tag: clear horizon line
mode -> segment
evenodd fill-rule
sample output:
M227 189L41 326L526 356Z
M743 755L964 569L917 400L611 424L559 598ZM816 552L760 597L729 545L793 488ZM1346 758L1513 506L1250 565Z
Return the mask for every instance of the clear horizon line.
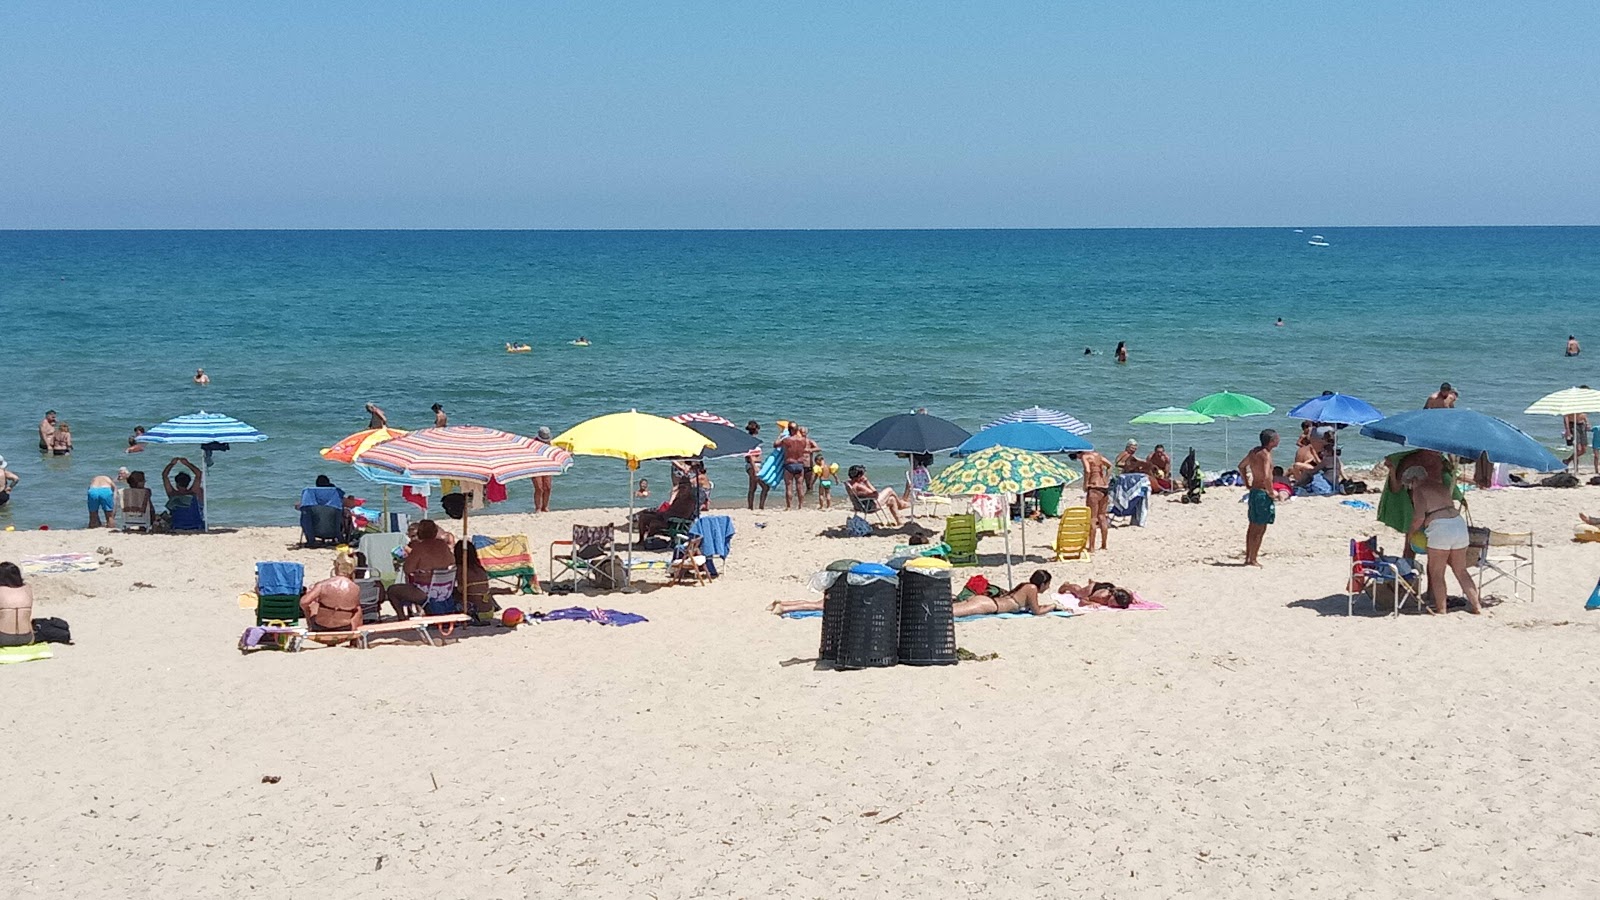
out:
M850 232L973 232L1114 231L1159 230L1163 231L1240 230L1426 229L1485 228L1599 228L1600 223L1562 223L1359 224L1286 225L1202 225L1046 226L881 226L771 227L701 226L679 227L522 227L466 226L143 226L97 227L89 226L43 227L0 226L0 232L481 232L632 233L702 232L712 233L813 232L827 233Z

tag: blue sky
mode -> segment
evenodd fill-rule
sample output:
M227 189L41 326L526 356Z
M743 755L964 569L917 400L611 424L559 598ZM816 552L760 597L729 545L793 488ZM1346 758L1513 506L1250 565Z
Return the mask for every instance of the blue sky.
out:
M1000 227L1600 223L1600 5L1589 2L1412 4L1347 2L915 3L308 3L12 2L0 6L0 227L801 227Z

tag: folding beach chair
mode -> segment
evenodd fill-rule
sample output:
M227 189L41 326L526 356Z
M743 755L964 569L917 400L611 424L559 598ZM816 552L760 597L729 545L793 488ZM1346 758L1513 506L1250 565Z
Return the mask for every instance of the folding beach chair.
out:
M609 524L600 526L573 525L572 540L553 540L550 545L550 562L551 584L566 582L576 585L580 578L599 585L602 581L602 572L606 571L606 561L613 556L615 536L615 526ZM568 547L567 552L559 555L556 551L558 547Z
M1382 555L1375 536L1365 540L1350 540L1350 571L1347 586L1347 615L1353 615L1354 596L1365 593L1371 600L1376 613L1388 613L1392 611L1383 609L1380 600L1380 593L1387 591L1393 603L1392 614L1397 617L1408 599L1415 603L1420 612L1424 601L1422 593L1423 569L1420 562Z
M299 601L304 593L304 565L294 562L257 562L256 567L256 625L261 626L271 625L290 626L300 622L303 616Z
M1060 511L1058 530L1053 548L1056 561L1071 559L1081 559L1090 555L1088 544L1091 531L1092 515L1090 508L1086 506L1073 506Z
M875 497L861 497L847 492L854 512L864 517L870 516L873 524L884 527L894 527L893 520L888 511L880 508Z
M943 543L950 548L946 557L952 566L977 566L977 556L978 538L975 514L968 513L946 517Z
M703 539L696 534L681 541L674 553L674 557L669 566L670 573L669 584L693 584L697 586L710 583L710 575L707 569L707 559L702 550Z
M911 507L914 515L919 515L925 511L920 508L925 506L936 514L941 510L948 511L952 503L951 498L930 493L927 490L931 483L931 475L925 466L917 466L908 471L907 480Z
M511 535L495 537L476 535L473 539L480 561L491 580L510 580L518 593L528 594L539 592L540 587L526 535Z
M143 489L124 487L116 492L115 498L116 512L120 529L125 532L135 529L141 529L147 533L153 529L155 517L151 492L148 488Z
M1486 586L1503 580L1510 582L1513 599L1521 600L1520 591L1525 589L1529 592L1528 601L1534 601L1534 538L1532 532L1498 532L1491 529L1473 527L1469 529L1469 553L1476 551L1476 559L1470 563L1475 569L1477 589L1481 598Z
M331 546L346 540L347 533L343 494L337 488L325 487L310 487L302 490L299 503L300 521L302 532L302 547Z
M404 532L381 532L362 535L358 543L358 550L366 557L367 565L380 579L384 584L393 584L398 577L395 552L406 544Z

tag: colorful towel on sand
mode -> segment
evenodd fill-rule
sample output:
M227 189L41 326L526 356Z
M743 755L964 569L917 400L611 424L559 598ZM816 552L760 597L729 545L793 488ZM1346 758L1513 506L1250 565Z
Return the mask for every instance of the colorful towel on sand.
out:
M577 606L550 611L539 618L543 621L590 621L604 625L624 626L649 621L645 616L609 609L588 609Z
M801 610L797 611L785 612L780 614L782 618L791 619L797 619L820 618L825 614L819 610Z
M514 579L518 591L524 593L534 593L538 584L533 558L529 549L527 535L493 536L475 535L473 539L480 561L491 579Z
M72 572L88 572L98 570L99 564L91 554L81 553L60 553L22 558L19 565L25 574L32 575L62 574Z
M997 613L957 617L953 621L962 623L986 620L1001 619L1024 619L1059 618L1070 618L1076 615L1075 611L1065 610L1056 610L1037 616L1030 613L1020 612Z
M53 658L53 655L46 644L39 643L25 645L0 648L0 665Z
M1147 601L1135 595L1134 601L1124 610L1114 606L1103 606L1090 604L1079 607L1079 611L1151 611L1167 609L1163 605L1151 601Z

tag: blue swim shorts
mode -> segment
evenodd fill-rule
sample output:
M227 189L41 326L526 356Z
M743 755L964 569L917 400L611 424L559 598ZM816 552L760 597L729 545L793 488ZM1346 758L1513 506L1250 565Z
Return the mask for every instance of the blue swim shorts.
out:
M87 490L87 507L89 512L110 513L114 506L114 494L112 489L107 487L92 487Z

